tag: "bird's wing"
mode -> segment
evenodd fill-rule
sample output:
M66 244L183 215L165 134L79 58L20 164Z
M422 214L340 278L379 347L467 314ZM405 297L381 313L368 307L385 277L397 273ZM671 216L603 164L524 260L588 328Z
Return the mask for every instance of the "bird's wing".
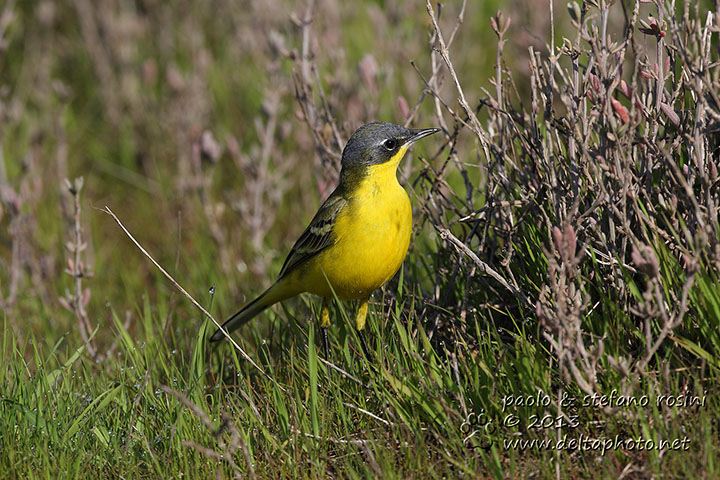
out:
M348 203L346 199L341 195L333 193L322 205L306 229L294 245L287 257L281 270L278 278L280 279L299 265L334 243L335 239L333 233L335 223L339 214Z

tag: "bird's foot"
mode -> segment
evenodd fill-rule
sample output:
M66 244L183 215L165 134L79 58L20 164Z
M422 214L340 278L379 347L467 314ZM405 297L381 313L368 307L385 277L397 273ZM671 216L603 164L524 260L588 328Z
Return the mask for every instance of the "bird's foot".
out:
M368 348L363 331L361 330L357 330L358 337L359 337L362 349L366 358L369 362L373 362L373 358Z
M329 362L330 361L329 354L329 344L328 331L328 327L321 327L324 345L324 350L325 360Z

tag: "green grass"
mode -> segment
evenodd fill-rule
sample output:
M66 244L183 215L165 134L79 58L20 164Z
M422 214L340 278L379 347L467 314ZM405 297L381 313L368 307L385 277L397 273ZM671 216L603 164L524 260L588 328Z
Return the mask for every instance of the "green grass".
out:
M331 328L331 358L346 374L326 367L318 358L314 325L307 320L314 312L301 305L294 310L305 314L269 313L248 328L241 344L273 379L263 376L224 344L214 348L206 339L215 328L195 314L184 300L163 298L137 306L137 331L130 335L118 316L98 329L109 331L120 340L116 351L100 365L93 362L71 334L54 341L32 336L22 343L5 322L2 345L0 441L3 453L0 468L12 477L122 477L208 478L220 470L225 477L234 474L228 454L243 477L251 474L242 449L246 448L255 474L261 478L296 477L325 478L328 474L351 478L377 477L404 478L428 471L432 477L483 476L498 478L524 476L534 470L542 477L553 477L557 461L562 477L613 478L619 465L641 457L655 476L669 471L702 472L712 479L717 473L717 370L690 366L672 377L666 391L656 391L653 382L642 382L636 398L648 397L649 406L624 408L624 416L607 417L597 408L582 405L583 393L560 382L546 348L525 321L505 312L514 327L496 328L488 317L467 319L473 342L433 347L416 313L415 296L406 291L396 307L383 311L373 304L368 325L369 344L376 361L369 366L348 323L339 319ZM605 453L533 450L528 457L513 440L556 440L563 436L611 439L615 437L659 441L688 438L691 451L643 452L633 448ZM556 429L558 411L553 406L503 406L503 401L544 396L574 399L561 410L576 419L576 425ZM688 408L655 408L659 394L705 396L705 406ZM195 328L170 326L164 336L165 323L183 315L196 316ZM180 395L210 418L211 428L180 399ZM233 421L235 430L220 427L224 414ZM711 293L701 285L695 293L702 296ZM606 378L608 396L615 380ZM215 452L211 457L191 445ZM343 318L337 307L333 318Z

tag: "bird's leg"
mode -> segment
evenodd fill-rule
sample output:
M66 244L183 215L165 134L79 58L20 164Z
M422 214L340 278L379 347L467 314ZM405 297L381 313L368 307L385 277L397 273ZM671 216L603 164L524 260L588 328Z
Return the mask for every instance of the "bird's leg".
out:
M320 324L323 337L324 344L324 348L325 360L329 361L329 347L328 332L328 328L330 324L329 307L329 302L327 298L324 298L321 309L321 313Z
M362 348L365 355L368 360L372 360L372 357L368 348L364 335L363 331L366 323L367 312L368 308L368 303L369 297L362 300L361 301L356 314L356 330L361 343Z

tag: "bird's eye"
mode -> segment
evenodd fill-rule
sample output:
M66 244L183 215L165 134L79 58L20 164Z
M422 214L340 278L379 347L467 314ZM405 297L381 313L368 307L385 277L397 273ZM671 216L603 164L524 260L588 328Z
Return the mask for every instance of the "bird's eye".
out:
M391 151L395 149L397 145L397 141L394 139L386 139L382 144L386 149Z

